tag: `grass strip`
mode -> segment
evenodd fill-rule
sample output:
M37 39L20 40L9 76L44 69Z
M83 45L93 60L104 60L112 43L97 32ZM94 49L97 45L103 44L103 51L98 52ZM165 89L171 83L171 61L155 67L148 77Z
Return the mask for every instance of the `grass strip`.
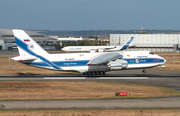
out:
M169 115L178 116L180 113L180 109L168 109L164 108L166 109L65 109L47 110L0 110L0 112L1 116L15 116L24 115L28 116L35 115L47 116L51 115L55 116L64 115L70 115L70 116L74 115L83 116L93 116L110 115L121 116L126 115L130 116L135 115L135 116L140 115L151 115L155 116L164 115Z
M148 85L143 85L123 83L101 82L95 82L91 81L91 82L87 81L83 82L79 81L30 81L20 81L22 82L16 81L2 81L4 82L0 82L0 100L3 101L12 101L33 100L89 100L93 100L124 99L130 99L145 98L166 97L171 97L180 96L180 91L164 87L160 87ZM127 96L115 96L116 91L117 92L127 92L130 94Z

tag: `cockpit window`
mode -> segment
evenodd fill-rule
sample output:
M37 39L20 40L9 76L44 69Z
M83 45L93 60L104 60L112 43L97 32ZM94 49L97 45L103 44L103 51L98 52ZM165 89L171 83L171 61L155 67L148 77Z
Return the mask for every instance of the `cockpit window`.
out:
M154 55L154 53L150 52L148 53Z

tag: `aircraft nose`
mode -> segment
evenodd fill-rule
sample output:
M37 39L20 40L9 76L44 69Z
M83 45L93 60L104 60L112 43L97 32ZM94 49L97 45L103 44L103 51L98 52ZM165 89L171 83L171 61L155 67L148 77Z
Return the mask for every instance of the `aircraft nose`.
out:
M166 59L163 58L164 62L165 65Z
M166 58L165 60L162 56L161 58L160 56L162 64L165 64L166 60Z
M164 65L166 61L166 59L162 58L164 57L158 56L159 60L159 64L162 65Z

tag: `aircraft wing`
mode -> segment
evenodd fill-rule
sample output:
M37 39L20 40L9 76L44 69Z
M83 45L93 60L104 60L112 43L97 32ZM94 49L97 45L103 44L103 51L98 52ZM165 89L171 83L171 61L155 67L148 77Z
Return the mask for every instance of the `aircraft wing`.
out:
M87 64L88 65L96 65L107 64L111 61L113 61L117 59L121 59L124 57L118 53L104 53L106 54L102 54L95 57L90 60Z

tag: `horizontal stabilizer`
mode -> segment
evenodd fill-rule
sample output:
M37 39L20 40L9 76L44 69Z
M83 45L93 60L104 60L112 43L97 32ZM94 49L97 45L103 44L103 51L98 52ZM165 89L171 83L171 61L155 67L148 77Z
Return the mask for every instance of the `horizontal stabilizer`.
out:
M16 57L11 57L12 60L18 61L22 61L31 60L35 60L39 58L32 56L30 56L26 57L28 56L24 57L26 56L18 56Z

